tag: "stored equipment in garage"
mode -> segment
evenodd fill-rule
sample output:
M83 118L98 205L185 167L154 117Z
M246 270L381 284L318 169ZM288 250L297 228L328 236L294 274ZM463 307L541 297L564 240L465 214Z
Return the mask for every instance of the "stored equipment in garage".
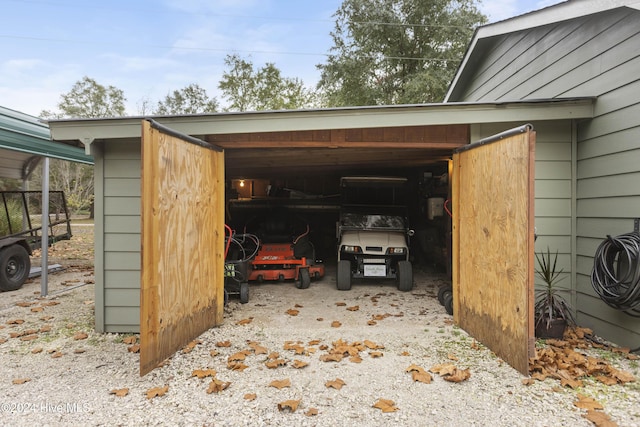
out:
M406 200L407 179L399 177L342 177L341 182L342 203L339 222L337 226L338 243L337 288L342 291L351 289L353 279L396 279L398 290L409 291L413 286L413 277L412 266L409 260L409 239L414 233L408 226Z
M309 287L312 279L318 279L324 277L325 271L324 265L319 261L315 259L315 248L309 239L310 229L308 224L300 218L289 214L283 210L275 210L260 221L252 220L245 230L253 231L253 227L257 226L254 232L259 238L259 247L255 256L251 262L249 281L256 281L260 283L266 281L277 281L294 280L297 288L304 289Z

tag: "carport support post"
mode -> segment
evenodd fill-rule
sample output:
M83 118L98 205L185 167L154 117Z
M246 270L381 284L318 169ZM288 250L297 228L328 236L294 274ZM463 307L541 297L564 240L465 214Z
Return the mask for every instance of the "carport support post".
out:
M49 158L45 156L44 160L42 174L42 204L41 237L41 296L47 296L48 292L48 251L49 205Z

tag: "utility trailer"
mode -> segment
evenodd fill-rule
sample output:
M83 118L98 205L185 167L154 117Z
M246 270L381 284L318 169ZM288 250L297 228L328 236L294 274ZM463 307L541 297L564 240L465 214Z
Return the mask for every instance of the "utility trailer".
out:
M0 250L0 291L10 291L20 289L28 277L31 267L30 256L33 250L40 247L43 238L42 221L42 191L0 191ZM49 220L47 231L48 244L51 245L57 241L70 239L72 237L70 219L63 191L49 191L49 197L48 216Z

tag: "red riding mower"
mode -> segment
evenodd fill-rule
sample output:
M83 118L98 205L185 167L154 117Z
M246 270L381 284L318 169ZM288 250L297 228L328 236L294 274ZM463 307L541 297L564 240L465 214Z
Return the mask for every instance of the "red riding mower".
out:
M251 271L249 275L249 281L256 281L260 283L266 281L276 281L295 280L296 288L305 289L309 287L312 279L317 279L324 277L325 271L324 265L315 260L315 249L309 238L310 226L299 218L289 216L285 213L277 212L267 217L259 224L253 220L249 222L258 226L253 233L257 235L260 241L260 245L255 256L251 261Z

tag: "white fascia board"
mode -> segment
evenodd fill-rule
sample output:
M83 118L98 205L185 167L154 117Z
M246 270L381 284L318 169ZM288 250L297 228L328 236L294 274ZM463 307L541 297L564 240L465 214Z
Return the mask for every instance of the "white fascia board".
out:
M512 121L553 120L586 118L593 117L594 98L576 98L567 100L546 100L491 103L452 103L404 106L366 107L359 108L236 114L223 114L188 116L158 117L154 118L158 123L188 135L201 135L316 130L410 126L460 124L485 123ZM50 121L49 125L53 139L57 141L100 140L130 138L141 138L141 118L110 119Z

